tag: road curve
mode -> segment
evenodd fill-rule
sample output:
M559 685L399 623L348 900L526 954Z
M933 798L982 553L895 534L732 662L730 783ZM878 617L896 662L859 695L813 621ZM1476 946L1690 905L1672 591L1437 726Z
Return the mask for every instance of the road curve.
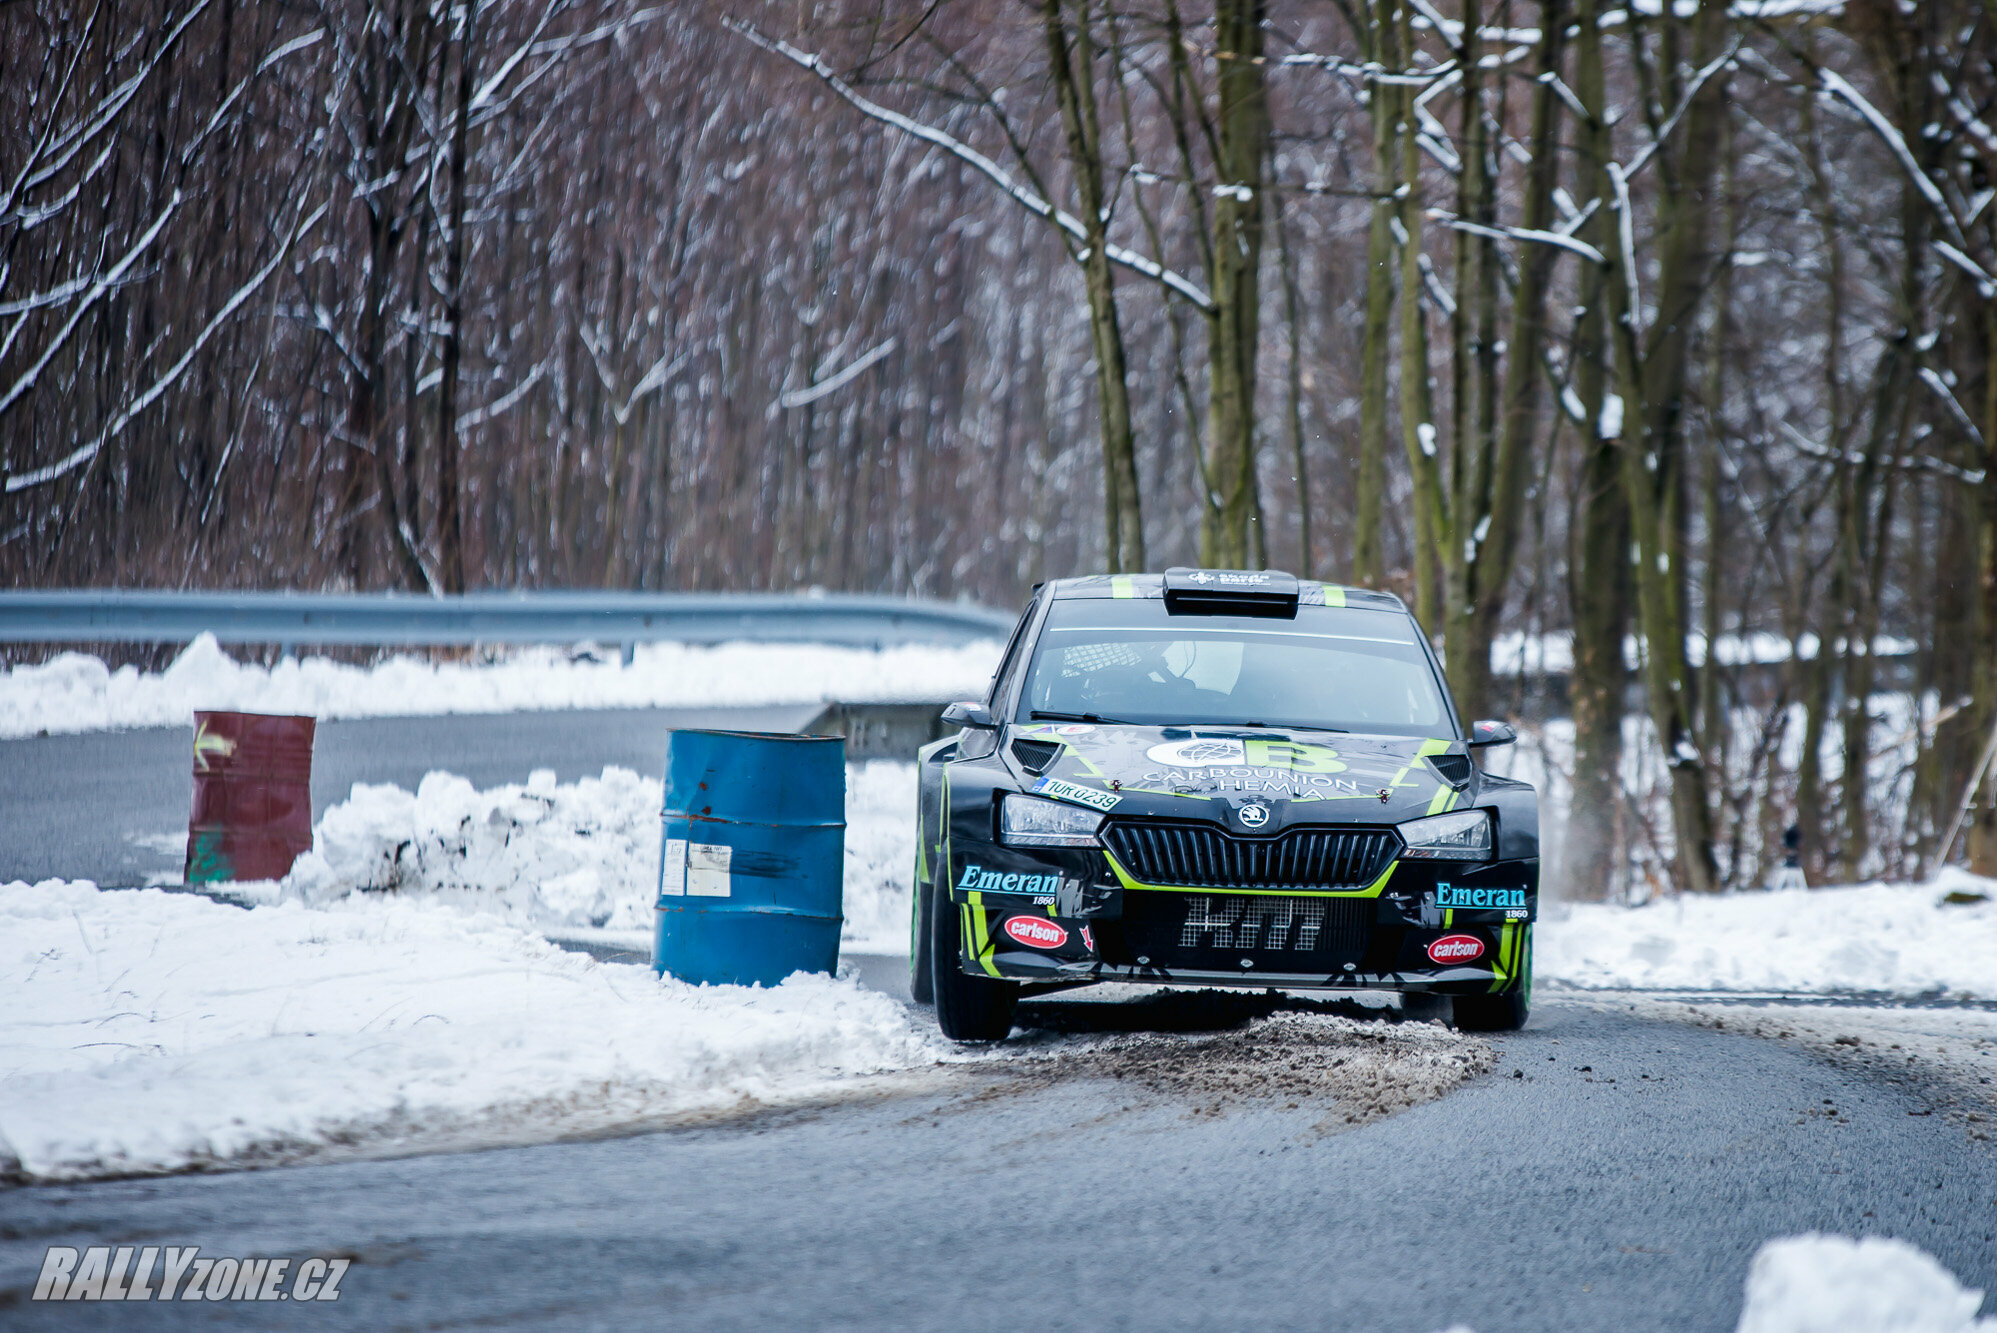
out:
M1524 1033L1501 1038L1495 1072L1438 1101L1345 1133L1326 1130L1326 1107L1241 1101L1212 1109L1112 1081L1033 1078L975 1067L803 1111L602 1141L223 1175L22 1189L0 1195L0 1307L10 1328L58 1327L77 1314L24 1301L47 1244L198 1244L209 1254L357 1256L336 1307L124 1306L121 1323L164 1328L230 1319L267 1326L442 1327L497 1324L724 1329L783 1327L1322 1328L1385 1330L1731 1330L1749 1257L1765 1239L1808 1231L1899 1236L1930 1251L1971 1285L1997 1289L1997 1156L1918 1090L1831 1067L1784 1043L1553 1001Z

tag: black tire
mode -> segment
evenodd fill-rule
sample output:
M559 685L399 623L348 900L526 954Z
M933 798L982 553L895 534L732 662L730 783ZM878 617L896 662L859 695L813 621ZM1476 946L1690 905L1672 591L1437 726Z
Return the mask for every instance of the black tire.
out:
M914 1003L927 1006L935 1003L931 960L932 952L932 937L933 889L920 873L920 857L918 853L918 873L914 876L910 960L910 993Z
M1506 993L1459 996L1454 997L1452 1003L1454 1026L1461 1031L1486 1032L1516 1031L1525 1027L1529 1014L1529 997L1523 989Z
M1019 994L1019 984L1000 979L967 975L961 967L963 910L940 893L932 893L930 903L932 988L939 1026L944 1036L956 1041L988 1042L1003 1040L1010 1032Z
M1447 1024L1451 1019L1451 1008L1449 997L1426 991L1407 991L1401 995L1403 1019L1409 1021L1423 1021Z

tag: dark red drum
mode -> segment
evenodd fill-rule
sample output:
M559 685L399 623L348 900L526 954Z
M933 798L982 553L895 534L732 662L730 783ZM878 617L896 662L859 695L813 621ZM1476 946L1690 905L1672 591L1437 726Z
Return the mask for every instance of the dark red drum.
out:
M303 716L277 716L230 712L196 712L193 757L194 782L185 872L187 883L281 878L288 873L296 857L312 845L311 762L316 719Z

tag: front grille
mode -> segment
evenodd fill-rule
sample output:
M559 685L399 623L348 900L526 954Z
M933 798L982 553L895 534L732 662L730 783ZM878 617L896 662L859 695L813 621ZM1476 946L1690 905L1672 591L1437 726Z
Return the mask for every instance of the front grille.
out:
M1242 972L1244 959L1265 970L1330 974L1360 961L1372 939L1376 904L1373 899L1331 899L1258 894L1187 894L1135 890L1125 894L1122 921L1099 925L1106 961L1126 965L1154 965L1170 969Z
M1099 835L1108 849L1132 877L1145 884L1193 887L1317 890L1365 887L1377 879L1398 852L1398 835L1387 829L1299 827L1272 838L1241 838L1210 826L1133 820L1110 820Z

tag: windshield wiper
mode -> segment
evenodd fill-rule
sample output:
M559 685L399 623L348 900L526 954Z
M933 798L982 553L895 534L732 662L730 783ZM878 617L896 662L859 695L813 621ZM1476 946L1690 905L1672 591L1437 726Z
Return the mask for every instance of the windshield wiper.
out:
M1292 722L1276 722L1248 721L1218 725L1240 726L1264 729L1308 730L1345 734L1350 734L1348 729L1328 726L1314 723Z
M1029 719L1036 720L1089 723L1104 725L1139 725L1118 719L1105 717L1092 713L1076 713L1030 709Z

